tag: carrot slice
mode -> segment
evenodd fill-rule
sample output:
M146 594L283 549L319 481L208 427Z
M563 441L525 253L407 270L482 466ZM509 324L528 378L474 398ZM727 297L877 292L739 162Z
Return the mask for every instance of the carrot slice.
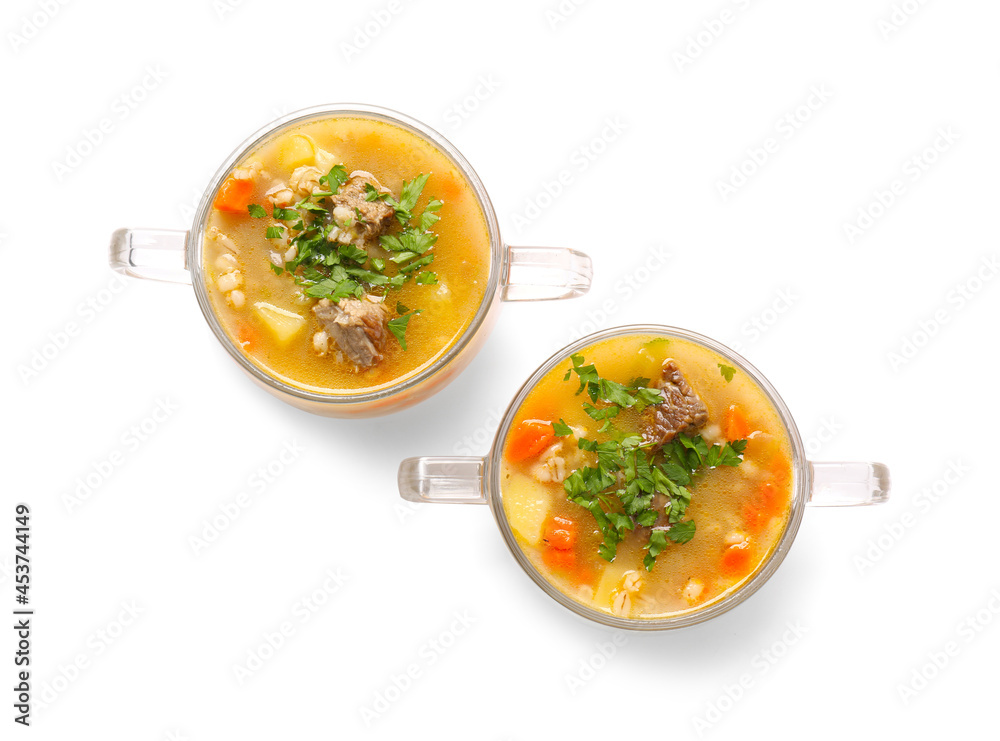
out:
M251 201L254 185L250 179L240 179L230 176L222 185L213 204L214 208L219 211L231 213L241 213L246 214Z
M751 564L751 550L749 546L742 547L736 546L732 546L723 553L720 570L724 575L731 576L743 576L749 572Z
M239 323L237 331L237 340L243 351L248 353L254 350L259 340L259 332L253 325L246 323Z
M577 525L573 520L559 516L553 516L545 525L543 531L543 541L551 548L561 550L568 550L574 548L577 538Z
M728 441L732 441L746 439L753 431L745 414L737 405L731 405L725 412L723 416L723 433Z
M572 550L564 550L553 548L545 548L543 551L543 561L550 569L560 572L570 572L574 570L576 566L576 553Z
M745 528L752 533L757 534L767 526L772 517L780 514L783 504L779 495L777 486L771 482L763 482L758 487L755 493L744 505L742 513Z
M509 461L514 462L521 461L537 455L550 445L555 437L553 426L551 422L530 419L522 421L508 436L506 455Z
M777 485L782 485L790 479L791 475L791 463L789 457L782 453L778 453L771 458L765 466L766 470L770 475L773 482Z

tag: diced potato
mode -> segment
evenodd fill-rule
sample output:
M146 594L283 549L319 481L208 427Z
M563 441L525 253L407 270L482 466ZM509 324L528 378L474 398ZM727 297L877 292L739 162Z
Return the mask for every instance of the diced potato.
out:
M306 319L300 315L265 302L255 302L254 307L255 312L262 322L280 343L286 344L306 326Z
M315 156L316 146L311 137L300 134L294 134L283 138L277 149L277 159L281 167L289 171L303 165L312 164Z
M550 510L551 498L550 493L541 488L530 477L514 472L504 488L504 505L512 530L529 544L535 547L541 543L543 526Z
M594 594L594 601L597 606L603 608L612 608L614 599L618 592L622 590L626 573L634 570L634 565L625 563L624 559L619 556L613 562L606 564Z

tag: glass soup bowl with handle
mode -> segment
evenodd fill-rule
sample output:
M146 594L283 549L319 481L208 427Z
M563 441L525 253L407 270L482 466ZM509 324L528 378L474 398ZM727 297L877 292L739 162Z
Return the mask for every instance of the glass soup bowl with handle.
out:
M222 163L207 187L197 207L190 230L118 229L112 236L109 259L113 269L128 276L193 285L196 299L210 329L231 357L256 384L293 406L318 414L337 417L377 416L403 409L436 393L468 365L487 337L504 302L560 299L581 296L589 290L593 270L589 256L568 248L518 247L506 245L500 234L496 214L482 182L465 157L440 134L419 121L389 109L359 104L334 104L300 110L273 121L250 136ZM481 299L466 306L465 326L426 361L396 377L365 387L318 387L279 373L244 351L243 344L220 320L218 305L214 306L205 258L213 207L234 168L245 166L252 156L280 136L330 121L360 121L372 126L402 130L398 135L416 137L413 141L433 152L456 174L468 202L477 204L483 224L476 224L477 234L483 235L484 273ZM400 146L401 160L413 152ZM385 304L394 306L397 302L388 294Z
M576 614L611 627L640 630L660 630L694 625L728 611L755 593L776 571L792 546L806 507L869 505L888 500L890 474L882 463L809 462L795 422L776 390L748 361L716 341L689 331L661 325L635 325L613 328L587 336L555 353L526 381L505 412L489 452L483 457L420 457L403 460L397 480L402 498L414 502L488 504L509 551L523 570L545 593ZM680 370L697 394L710 390L708 423L702 428L706 438L724 442L730 439L717 424L719 407L726 394L745 394L757 416L761 433L745 426L734 434L747 437L738 465L720 466L711 486L701 490L697 472L686 490L691 502L708 497L698 510L690 541L662 542L683 560L684 549L698 548L676 569L661 551L648 571L641 562L643 550L634 543L630 552L623 556L624 540L610 563L591 550L589 563L573 561L580 554L566 549L570 533L559 528L590 528L591 548L602 538L592 514L579 503L568 502L574 450L559 447L560 436L572 434L598 442L612 439L614 432L593 431L602 421L588 422L578 409L592 400L585 392L576 397L577 419L562 420L565 407L545 396L565 383L564 399L583 386L588 364L630 370L629 357L648 352L640 376L669 363ZM548 425L547 437L528 451L538 457L539 482L534 482L509 461L519 425ZM712 575L731 555L747 563L747 572L725 578ZM765 520L750 505L764 491L779 505ZM618 439L629 433L627 408L611 420L621 425ZM608 405L603 396L590 405L590 413L600 420ZM582 586L560 575L560 568L584 574ZM541 491L539 498L525 497L525 482ZM753 545L756 561L746 560L739 549ZM627 482L622 469L606 492ZM554 451L566 459L563 471L551 456ZM741 530L757 527L754 544ZM604 499L601 510L614 511L617 505ZM634 527L633 536L659 529ZM533 419L542 410L558 419ZM632 556L630 570L615 564ZM640 604L652 605L647 612L636 611ZM640 587L648 579L649 598ZM701 437L684 435L688 443ZM595 454L585 466L594 467ZM739 425L728 417L726 425ZM621 376L613 381L630 383Z

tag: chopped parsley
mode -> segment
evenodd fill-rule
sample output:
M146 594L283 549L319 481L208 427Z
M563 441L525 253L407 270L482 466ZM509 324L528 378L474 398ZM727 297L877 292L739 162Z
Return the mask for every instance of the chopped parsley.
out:
M739 466L747 441L742 440L709 446L700 435L691 437L681 434L659 448L635 433L624 433L613 427L612 421L625 408L642 411L645 407L662 403L664 399L658 390L648 387L649 379L637 378L626 386L600 377L594 364L586 365L582 355L573 355L571 368L563 379L568 381L575 372L580 384L576 394L586 391L592 403L584 403L584 409L591 418L603 422L598 433L609 433L610 439L601 441L582 437L578 439L578 448L596 454L597 466L584 466L572 472L563 483L568 499L592 513L603 536L597 552L610 563L616 557L617 547L629 532L641 527L650 529L643 563L647 570L652 570L657 557L671 542L681 544L691 540L696 530L694 520L684 519L692 494L689 488L700 473L719 466ZM556 435L563 437L573 434L572 429L562 420L552 425Z
M432 285L438 282L437 273L426 269L435 259L432 249L438 236L429 229L441 219L438 212L443 204L440 200L431 199L420 215L413 212L430 174L422 174L403 184L398 202L390 193L382 193L366 182L365 195L367 201L381 200L391 207L402 229L398 233L381 235L379 245L391 254L387 258L372 256L354 243L339 243L333 230L345 228L333 218L334 205L330 199L349 178L345 165L336 165L318 180L321 190L308 195L290 207L272 207L271 219L285 223L268 226L265 232L266 239L280 239L288 233L294 258L270 266L277 276L287 273L302 287L307 297L336 301L348 298L360 298L367 293L383 295L390 290L399 288L412 278L418 285ZM405 310L388 322L388 328L406 351L405 331L410 319L421 310ZM265 218L268 214L261 205L251 204L247 209L252 218ZM364 223L360 209L355 208L355 222Z
M720 370L721 374L725 379L727 383L731 382L736 372L735 368L719 363L718 366Z

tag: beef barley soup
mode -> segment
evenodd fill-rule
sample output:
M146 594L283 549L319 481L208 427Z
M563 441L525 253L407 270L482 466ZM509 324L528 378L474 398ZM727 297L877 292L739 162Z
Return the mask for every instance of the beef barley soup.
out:
M740 589L767 561L785 530L791 509L793 478L791 442L779 414L757 383L709 348L681 338L632 333L600 341L560 362L531 389L514 415L503 445L500 479L504 512L519 547L535 570L562 593L592 609L622 618L663 619L701 610Z
M205 229L203 264L209 301L224 330L244 355L268 375L298 388L331 395L360 393L392 386L432 365L463 335L483 301L490 271L490 241L486 220L472 187L452 161L424 138L391 123L361 117L333 116L282 130L240 160L218 188Z

